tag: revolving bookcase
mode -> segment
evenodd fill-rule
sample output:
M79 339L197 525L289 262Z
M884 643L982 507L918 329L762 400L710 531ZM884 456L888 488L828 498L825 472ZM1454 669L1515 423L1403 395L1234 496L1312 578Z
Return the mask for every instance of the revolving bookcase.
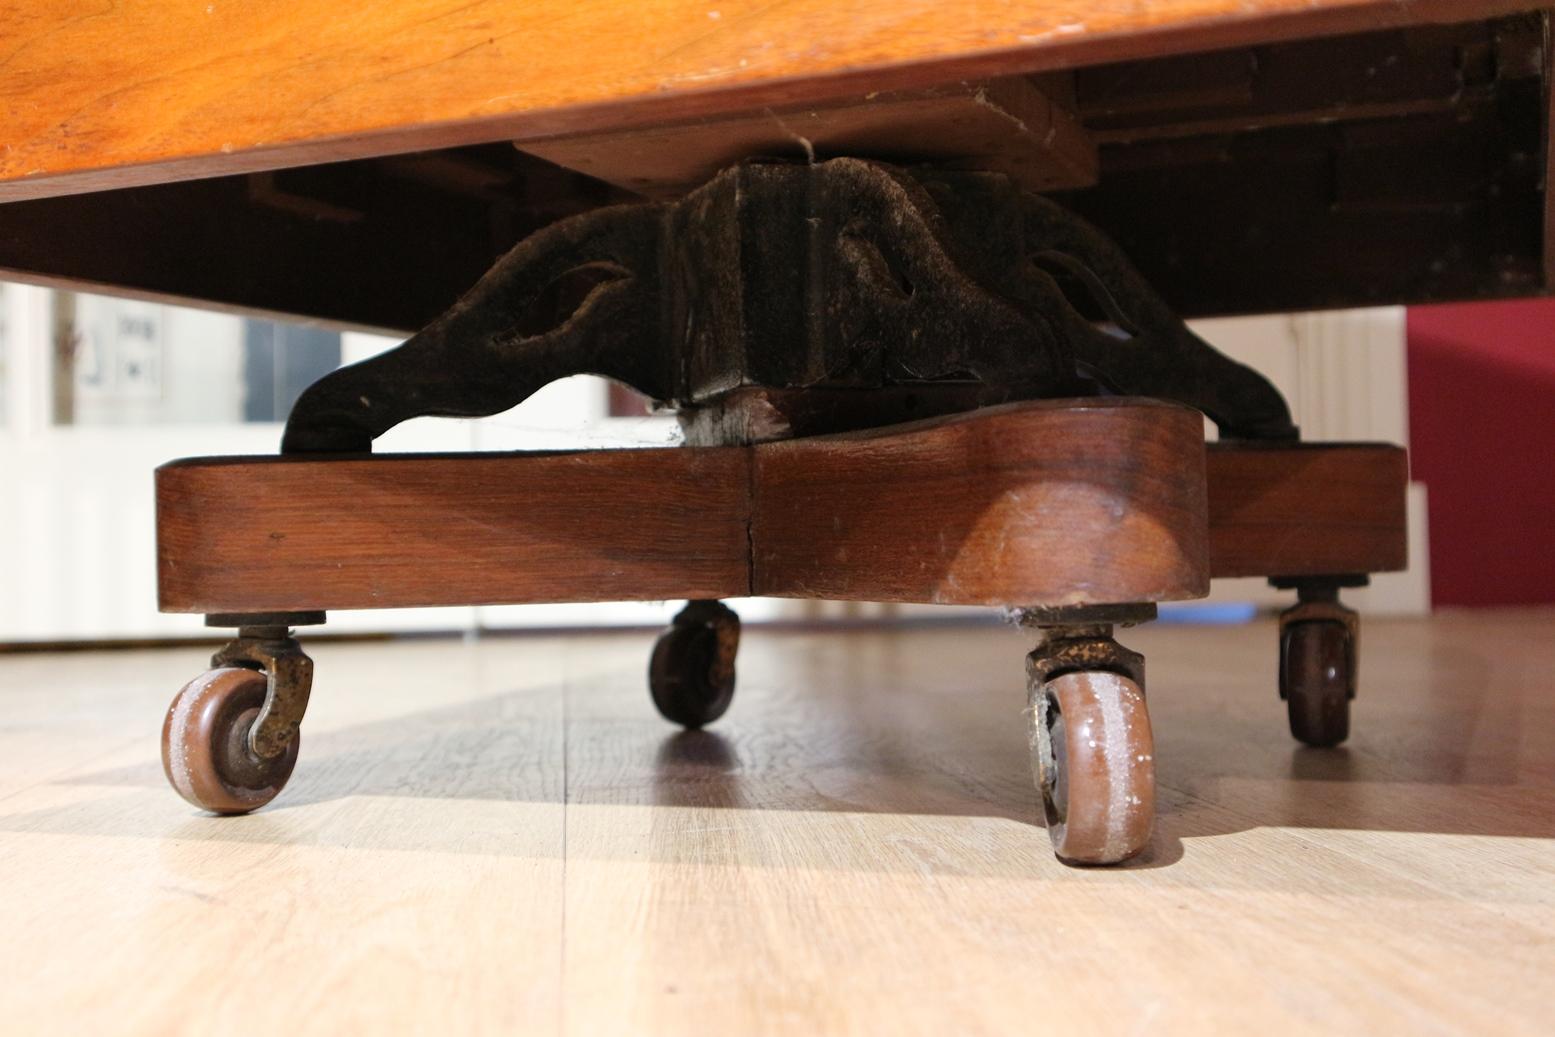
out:
M198 613L239 633L174 700L163 731L167 778L190 803L221 813L244 813L274 798L296 765L313 668L292 633L334 609L603 600L688 599L651 654L651 698L669 721L693 727L716 721L733 697L740 620L722 599L752 595L1000 607L1038 633L1026 665L1033 768L1056 854L1070 863L1117 863L1146 846L1154 819L1154 757L1143 658L1114 640L1115 628L1153 619L1158 603L1202 598L1214 577L1265 575L1298 598L1280 621L1278 685L1296 738L1323 747L1345 739L1358 662L1358 625L1338 591L1405 565L1405 453L1385 444L1303 444L1274 386L1193 335L1111 241L1079 217L1004 175L841 158L819 163L740 163L678 200L609 206L561 220L521 241L449 310L395 350L324 377L298 399L277 457L184 459L157 471L159 590L163 610ZM497 414L558 377L605 374L677 412L686 445L668 448L459 455L372 455L373 439L407 418Z

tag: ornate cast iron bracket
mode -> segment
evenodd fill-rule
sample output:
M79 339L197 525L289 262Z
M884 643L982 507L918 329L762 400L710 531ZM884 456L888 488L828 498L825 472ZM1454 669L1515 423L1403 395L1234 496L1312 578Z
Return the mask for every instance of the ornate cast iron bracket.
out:
M518 244L445 314L393 351L330 374L302 394L287 424L283 452L360 452L397 423L421 415L481 417L510 408L553 380L581 372L605 375L676 408L696 408L743 389L816 390L988 386L1007 398L1126 393L1176 400L1202 410L1231 438L1295 438L1284 399L1262 376L1222 355L1186 328L1108 239L1069 211L994 174L906 170L863 160L837 159L813 165L749 164L731 168L680 201L603 208L558 222Z

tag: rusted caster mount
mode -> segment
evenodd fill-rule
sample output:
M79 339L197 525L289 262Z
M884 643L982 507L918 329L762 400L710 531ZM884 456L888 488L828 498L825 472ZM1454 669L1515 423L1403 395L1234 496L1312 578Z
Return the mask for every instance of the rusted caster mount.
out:
M649 682L653 700L662 717L688 728L699 728L721 717L732 701L736 680L735 663L740 633L740 619L732 609L717 600L692 600L674 618L669 628L658 639L650 661Z
M1309 746L1325 748L1339 745L1348 737L1350 702L1355 696L1358 670L1359 621L1357 613L1339 602L1339 589L1366 586L1370 579L1364 575L1272 579L1268 582L1278 589L1296 589L1299 603L1283 611L1279 618L1279 694L1287 703L1291 735Z
M1155 618L1154 604L1017 610L1013 617L1023 625L1040 627L1044 638L1027 657L1029 738L1035 779L1043 800L1049 833L1056 855L1067 864L1116 864L1138 854L1148 843L1153 829L1155 808L1154 745L1145 701L1144 657L1118 644L1113 637L1114 625L1132 625Z
M207 616L208 626L238 626L238 636L213 655L210 669L185 686L175 697L164 722L162 745L163 768L174 789L193 805L221 814L245 813L266 804L281 791L294 769L300 745L299 727L311 692L313 664L291 633L291 626L323 623L324 613Z

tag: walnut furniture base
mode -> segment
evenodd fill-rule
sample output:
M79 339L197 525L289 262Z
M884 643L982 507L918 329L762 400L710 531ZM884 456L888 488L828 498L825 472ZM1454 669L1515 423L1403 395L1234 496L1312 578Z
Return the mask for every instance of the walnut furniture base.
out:
M1337 602L1337 587L1405 565L1405 452L1389 445L1205 444L1198 411L1150 399L1114 397L1016 403L886 428L743 446L494 454L187 459L157 471L159 591L163 611L207 613L214 625L239 626L239 637L173 703L164 732L164 761L174 786L194 804L223 813L251 810L278 794L293 766L312 673L289 628L320 622L328 609L573 601L691 599L654 651L649 681L662 714L693 727L718 718L732 699L739 619L717 599L750 595L997 606L1044 632L1028 663L1032 760L1058 855L1074 863L1116 863L1145 847L1153 824L1154 773L1142 658L1113 641L1113 627L1153 619L1156 603L1203 597L1213 576L1263 575L1287 582L1303 595L1282 631L1281 685L1299 738L1323 745L1342 739L1354 685L1355 625Z

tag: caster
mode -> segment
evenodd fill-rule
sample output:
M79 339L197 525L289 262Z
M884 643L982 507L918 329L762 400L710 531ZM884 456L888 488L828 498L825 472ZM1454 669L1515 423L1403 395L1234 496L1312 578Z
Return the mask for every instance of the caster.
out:
M248 738L265 700L268 682L265 674L243 667L222 667L208 671L186 685L173 700L163 726L161 748L164 771L172 787L192 805L219 814L243 814L269 803L286 784L296 763L300 739L294 736L281 754L268 760L253 753Z
M1354 699L1357 673L1358 619L1356 613L1339 603L1337 586L1299 585L1300 602L1280 615L1279 691L1287 703L1291 735L1311 747L1332 748L1347 740L1349 729L1350 700Z
M1347 738L1349 726L1351 668L1348 631L1344 624L1331 621L1310 621L1292 624L1284 630L1281 640L1280 682L1287 703L1290 728L1293 737L1308 745L1323 748L1337 746Z
M1147 845L1153 829L1155 795L1152 734L1142 688L1128 677L1105 671L1079 671L1061 675L1043 684L1031 711L1033 763L1046 814L1050 838L1056 855L1069 864L1115 864L1136 855Z
M652 653L649 670L649 683L655 706L664 718L688 728L699 728L723 716L733 698L735 683L735 660L741 628L737 614L719 601L700 600L689 602L659 638Z
M1034 776L1043 801L1049 835L1056 855L1067 864L1116 864L1137 855L1149 844L1155 818L1155 779L1153 738L1143 688L1143 658L1112 641L1110 624L1068 625L1049 630L1045 641L1028 657L1029 735Z
M312 662L279 619L323 623L323 614L305 613L265 617L263 625L240 625L238 637L218 651L210 661L213 668L189 683L175 696L164 721L161 750L164 773L175 790L192 805L220 814L242 814L266 805L280 792L292 774L298 755L300 736L298 729L312 688ZM209 617L210 625L231 625L222 617Z

